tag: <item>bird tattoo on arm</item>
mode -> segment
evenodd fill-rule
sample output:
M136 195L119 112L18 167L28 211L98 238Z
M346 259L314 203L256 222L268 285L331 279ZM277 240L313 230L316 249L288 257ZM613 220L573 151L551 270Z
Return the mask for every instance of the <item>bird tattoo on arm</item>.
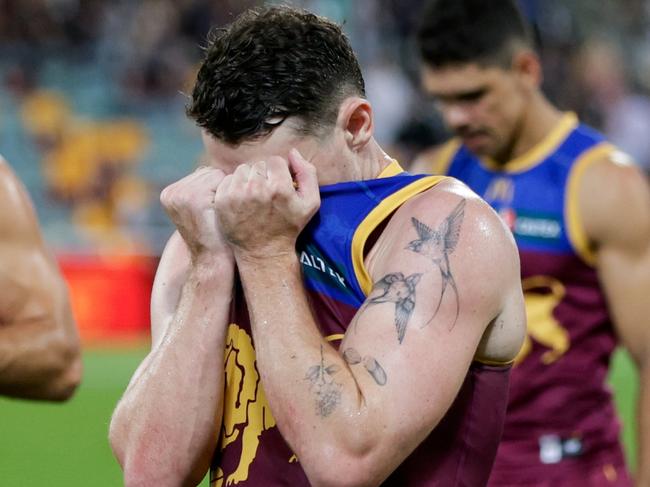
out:
M461 226L464 216L464 211L466 200L462 199L435 231L414 217L410 218L419 238L408 243L407 249L426 257L438 266L441 276L441 293L434 314L424 326L428 325L436 316L441 306L443 298L448 286L452 288L455 296L456 308L456 316L448 330L452 331L459 316L459 298L457 286L450 268L449 255L454 252L460 237Z
M415 307L415 288L419 281L422 275L421 273L412 274L406 277L400 272L387 274L379 281L374 284L373 290L380 290L383 294L371 298L367 300L366 305L393 302L395 306L395 324L400 345L404 338L409 319Z

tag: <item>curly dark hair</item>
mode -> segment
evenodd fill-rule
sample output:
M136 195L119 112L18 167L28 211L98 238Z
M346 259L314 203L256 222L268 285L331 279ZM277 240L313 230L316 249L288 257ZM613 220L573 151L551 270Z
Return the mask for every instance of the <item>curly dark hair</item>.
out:
M344 98L352 95L365 96L365 87L359 64L346 36L335 23L306 11L287 7L254 8L246 11L224 28L215 29L211 34L205 57L199 70L187 114L201 127L218 139L233 145L267 135L287 117L295 117L299 122L297 130L306 135L318 135L335 124L340 104Z
M532 48L534 44L530 29L514 0L430 0L425 3L416 36L422 60L432 67L442 67L450 65L474 62L483 65L499 66L506 68L510 66L515 49L523 46Z

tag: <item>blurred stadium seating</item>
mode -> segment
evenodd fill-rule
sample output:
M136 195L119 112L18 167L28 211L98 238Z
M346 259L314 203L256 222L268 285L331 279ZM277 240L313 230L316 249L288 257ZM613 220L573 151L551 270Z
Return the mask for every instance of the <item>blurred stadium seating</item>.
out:
M142 358L147 338L149 292L157 259L172 229L158 202L158 193L166 185L191 171L201 157L200 133L184 116L186 97L209 27L223 24L244 8L261 2L252 0L114 0L0 0L0 149L27 186L34 201L49 245L55 250L71 288L74 309L86 346L86 381L68 410L48 405L22 405L0 400L0 486L60 485L118 485L120 476L105 440L109 415L137 362ZM649 30L650 4L647 0L520 0L536 26L546 68L546 91L562 108L574 110L633 153L644 167L650 166L650 144L650 137L623 137L649 125L650 50L646 46ZM342 21L365 68L369 96L375 107L378 139L405 163L420 149L446 136L433 110L417 93L417 61L410 38L421 0L306 0L293 2ZM614 372L623 410L629 417L635 380L626 357L616 359L623 365ZM74 443L71 462L61 442ZM606 61L617 73L595 70ZM625 433L628 447L635 442L629 428ZM100 345L112 351L97 351Z

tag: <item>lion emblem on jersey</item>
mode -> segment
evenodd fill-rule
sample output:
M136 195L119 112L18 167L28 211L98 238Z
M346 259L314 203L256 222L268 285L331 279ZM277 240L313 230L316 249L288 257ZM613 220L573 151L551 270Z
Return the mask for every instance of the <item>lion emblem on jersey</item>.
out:
M532 340L550 349L541 355L541 362L546 365L553 363L564 355L569 348L570 344L569 334L553 316L553 311L566 294L565 288L558 280L545 276L533 276L522 281L522 287L524 291L525 303L528 325L528 333L524 343L516 359L516 363L523 361L532 350Z
M218 487L224 486L224 475L226 487L248 479L249 469L256 455L261 434L276 425L260 382L260 377L256 366L254 349L250 335L235 324L230 324L228 331L225 353L225 375L226 375L223 419L220 446L222 450L240 438L242 443L241 456L237 467L234 472L224 473L219 467L213 474L212 485Z

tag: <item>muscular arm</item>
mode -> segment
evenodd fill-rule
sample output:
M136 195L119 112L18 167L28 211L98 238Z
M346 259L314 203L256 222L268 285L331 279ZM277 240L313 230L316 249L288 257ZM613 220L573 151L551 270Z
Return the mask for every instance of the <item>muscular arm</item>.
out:
M155 278L151 304L152 349L137 370L113 415L109 433L111 446L124 471L126 486L164 486L197 485L206 474L221 424L222 398L224 387L224 351L233 285L234 263L231 254L222 249L214 226L215 218L210 206L217 182L210 183L209 169L200 169L180 182L180 187L160 198L177 225L184 229L184 235L175 232L165 248ZM180 212L176 206L184 207Z
M587 170L580 191L580 208L583 218L586 232L595 246L599 276L605 290L616 330L624 346L629 350L639 369L640 384L638 408L639 434L639 462L637 486L650 487L650 300L647 295L650 288L650 192L644 175L635 167L614 162L619 157L615 155L613 159L602 160Z
M67 399L72 395L81 378L81 363L79 342L69 303L67 287L54 260L43 244L37 220L26 191L5 162L0 159L0 287L2 291L0 295L0 394L21 398L59 401Z
M379 485L431 431L446 412L458 392L488 324L498 317L520 318L523 333L523 309L515 248L496 216L468 192L456 194L438 188L404 205L395 215L368 258L368 267L375 284L374 290L349 327L338 353L321 336L304 293L299 264L291 246L286 252L254 256L242 250L235 253L248 304L255 341L258 367L269 403L282 434L297 455L312 485ZM447 254L452 268L445 267L446 288L443 292L441 268L435 263L431 240L419 247L413 242L424 239L424 229L416 221L434 228L457 225L449 237ZM515 356L522 337L521 332L513 344L503 344L501 351L507 359ZM431 212L433 200L438 211Z

